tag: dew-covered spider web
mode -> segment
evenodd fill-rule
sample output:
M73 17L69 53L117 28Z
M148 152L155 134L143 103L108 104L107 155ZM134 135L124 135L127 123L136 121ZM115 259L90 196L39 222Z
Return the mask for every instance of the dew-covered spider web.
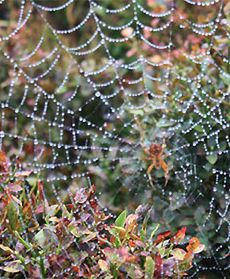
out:
M198 279L202 272L214 272L218 278L227 278L228 271L229 219L229 79L229 15L230 7L228 1L220 0L126 0L122 1L100 0L60 0L54 1L40 0L0 0L0 59L1 63L0 80L1 87L0 100L0 146L14 158L11 162L23 169L31 169L35 173L40 173L47 183L46 190L58 200L63 196L68 195L79 185L96 184L102 201L112 209L117 208L119 199L127 205L126 197L130 202L130 209L138 202L151 202L156 207L152 215L167 227L187 225L206 244L206 251L199 257L189 277ZM151 162L145 160L143 150L153 143L166 147L161 155L169 168L167 182L163 170L154 168L148 175L147 168ZM5 19L9 20L10 24L4 25Z

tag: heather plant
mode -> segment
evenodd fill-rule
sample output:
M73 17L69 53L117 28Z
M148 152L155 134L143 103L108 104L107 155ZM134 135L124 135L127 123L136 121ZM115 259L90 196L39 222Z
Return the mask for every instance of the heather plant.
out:
M194 256L203 251L204 247L196 236L185 241L186 226L173 233L169 231L158 233L159 224L149 224L149 209L145 215L146 208L139 206L133 215L124 211L114 220L113 215L101 208L96 197L96 189L93 185L89 189L79 188L69 199L62 203L49 202L46 198L42 182L32 176L32 171L18 171L10 168L9 161L2 151L0 164L2 172L1 179L0 206L1 210L0 253L1 262L0 273L4 278L17 278L21 275L30 278L154 278L182 278L192 266Z

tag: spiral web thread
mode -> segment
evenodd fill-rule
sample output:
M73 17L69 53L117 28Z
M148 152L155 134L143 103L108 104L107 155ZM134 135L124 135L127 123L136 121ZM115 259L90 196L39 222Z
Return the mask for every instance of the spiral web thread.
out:
M11 152L23 158L21 167L31 169L35 172L43 172L57 199L59 195L58 183L67 183L76 179L90 182L90 170L95 167L103 160L132 162L141 159L132 152L137 148L142 149L141 139L135 136L136 116L130 112L145 109L151 101L161 113L161 119L170 124L163 135L176 140L169 150L169 156L174 156L179 167L174 173L183 186L183 193L178 203L182 203L189 207L193 203L201 203L206 191L198 174L200 170L196 168L196 161L189 156L189 149L202 147L208 157L216 156L228 160L229 152L228 121L223 106L228 100L228 86L224 83L220 85L218 97L207 92L205 88L211 88L214 78L229 80L229 75L226 70L229 61L226 55L221 55L221 46L217 46L221 63L211 57L210 53L216 42L216 36L229 37L228 23L224 9L226 1L163 1L164 7L160 12L153 12L149 7L147 1L126 1L118 7L112 8L103 1L88 0L80 14L81 20L68 29L53 25L52 18L76 5L82 9L83 2L67 1L28 1L20 0L14 8L16 17L8 27L1 27L0 42L2 63L10 70L7 81L1 80L3 92L1 98L1 147L16 146ZM229 197L227 189L229 178L228 169L222 169L221 164L211 170L215 176L215 184L201 224L196 226L201 235L214 214L219 219L213 230L217 234L225 227L229 227ZM187 62L199 68L199 72L192 76L188 74L178 74L173 70L176 65L172 57L175 53L175 26L186 34L193 34L207 41L199 53L190 53L179 46L177 52ZM222 242L207 250L207 255L201 258L214 257L216 265L207 267L196 264L192 277L196 277L200 270L217 270L223 278L228 266L223 267L222 262L226 260L226 245L229 241L229 232ZM181 5L205 15L206 10L213 12L213 19L205 23L195 22L178 12ZM117 45L129 46L135 44L137 51L133 53L131 48L123 58L115 52ZM178 119L168 118L172 97L178 106ZM27 44L11 49L21 37L33 44L33 49L27 50ZM178 85L182 84L189 92L189 98L182 99L185 92L173 88L175 80ZM141 167L137 170L138 176L148 181L146 171ZM173 193L161 186L164 193L168 199L173 199ZM131 16L124 22L119 22L119 17L124 12ZM194 139L191 144L182 139L191 133ZM189 126L183 127L184 120L188 118L192 112L195 117L190 117ZM1 11L7 10L8 0L1 3ZM163 57L160 61L150 58L152 54ZM161 33L163 43L153 39ZM65 92L66 84L72 84L70 92ZM94 55L98 61L94 64L89 56ZM207 144L207 141L213 141L212 151ZM222 205L218 204L217 199L222 196ZM71 40L72 34L76 34L77 40ZM126 129L130 132L129 137L123 133ZM31 31L35 29L37 41ZM36 17L39 26L33 25ZM51 79L58 74L59 80ZM224 145L220 142L220 138L224 138ZM53 80L51 87L46 83ZM130 63L129 56L135 58ZM63 168L69 170L63 174Z

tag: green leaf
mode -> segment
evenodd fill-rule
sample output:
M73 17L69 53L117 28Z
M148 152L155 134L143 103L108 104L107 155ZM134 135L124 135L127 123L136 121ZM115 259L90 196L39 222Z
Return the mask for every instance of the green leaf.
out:
M153 259L151 258L153 257L148 256L146 257L145 266L145 279L152 279L154 274L155 267L155 263Z
M52 230L48 228L43 228L45 229L42 229L35 235L34 240L38 243L40 247L44 248L42 249L47 248L47 249L52 245L58 245L58 240L56 235Z
M81 236L81 235L77 228L72 225L70 226L68 226L68 228L71 234L78 238Z
M165 219L167 223L171 223L177 216L177 214L169 209L170 208L166 208L163 213L164 219Z
M122 228L120 227L112 227L114 228L110 229L110 233L115 237L115 243L114 243L117 248L122 246L122 244L119 237L119 228Z
M118 227L124 227L124 226L126 219L127 213L125 209L122 213L121 211L121 213L117 218L115 221L115 225Z
M35 236L34 238L35 240L41 247L44 246L46 239L46 237L43 229L41 229Z
M194 128L195 130L201 133L203 133L204 130L203 129L200 125L196 125Z
M139 109L140 110L136 109L137 110L132 109L132 110L129 111L135 115L139 115L143 116L144 114L143 110Z
M15 233L14 231L15 235L19 240L26 248L27 249L29 250L32 249L32 248L31 244L24 240L16 230Z
M169 121L167 121L163 119L161 119L161 120L157 122L157 127L164 128L166 128L172 126L172 123Z
M155 235L155 234L159 228L160 226L160 224L156 224L150 236L150 241Z
M224 75L221 75L221 78L226 85L229 85L230 81L229 77Z
M208 155L206 158L210 164L214 165L216 162L218 158L219 157L215 154L211 154L213 155Z
M140 237L142 242L144 242L146 237L146 229L142 228L140 231Z
M17 228L18 224L18 219L17 210L14 202L12 200L7 206L7 218L9 221L9 225L11 230L15 230Z

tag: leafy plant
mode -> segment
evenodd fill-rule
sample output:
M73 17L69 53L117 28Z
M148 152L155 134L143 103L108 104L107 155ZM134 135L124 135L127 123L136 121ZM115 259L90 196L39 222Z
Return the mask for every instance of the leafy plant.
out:
M5 154L1 152L0 166L3 171L1 175L0 212L1 221L0 234L1 241L0 250L0 275L6 278L18 278L17 274L23 274L30 278L79 278L182 278L191 267L194 256L202 251L204 247L196 237L191 238L188 242L184 242L186 227L182 228L173 234L169 231L158 233L159 225L154 226L151 233L148 228L149 213L143 220L143 207L139 206L134 214L128 214L124 211L113 221L112 215L101 208L95 195L95 185L88 189L82 188L77 190L67 202L48 202L45 195L43 184L40 180L34 180L33 185L29 182L33 176L31 171L13 171Z

